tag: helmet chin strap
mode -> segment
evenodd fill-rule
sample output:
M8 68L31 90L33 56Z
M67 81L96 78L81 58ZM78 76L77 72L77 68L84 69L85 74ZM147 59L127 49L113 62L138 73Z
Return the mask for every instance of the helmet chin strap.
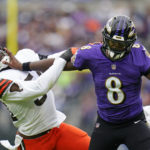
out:
M10 57L8 56L4 56L0 62L0 71L5 68L9 66L7 65L2 63L3 61L10 62Z

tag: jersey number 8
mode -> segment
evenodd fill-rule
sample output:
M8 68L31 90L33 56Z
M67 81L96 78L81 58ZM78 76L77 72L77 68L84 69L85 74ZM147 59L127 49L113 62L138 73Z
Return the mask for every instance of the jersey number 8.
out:
M106 80L105 85L108 90L107 93L107 98L109 101L111 103L115 105L123 103L124 99L125 99L125 95L123 91L121 90L122 84L122 83L119 78L113 76L111 77L110 77Z

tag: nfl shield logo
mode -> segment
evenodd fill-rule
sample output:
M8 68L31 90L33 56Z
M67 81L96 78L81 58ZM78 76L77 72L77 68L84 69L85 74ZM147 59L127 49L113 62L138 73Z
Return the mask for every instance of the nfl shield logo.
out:
M114 64L111 65L112 70L116 70L116 65Z

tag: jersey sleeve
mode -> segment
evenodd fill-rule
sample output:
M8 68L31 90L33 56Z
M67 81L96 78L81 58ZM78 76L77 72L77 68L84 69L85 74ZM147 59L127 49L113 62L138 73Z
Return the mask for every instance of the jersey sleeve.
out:
M149 54L148 50L145 50L147 49L143 46L141 46L142 52L141 56L141 60L138 60L142 63L141 72L143 75L146 75L147 73L150 69L150 52Z
M0 98L2 98L3 94L7 91L9 87L13 82L11 80L5 79L0 79Z
M59 52L49 55L48 54L48 58L52 58L56 59L62 55L66 50L62 50L64 51ZM72 52L72 54L75 54L78 49L77 47L72 47L70 48Z
M84 46L80 48L79 48L73 56L71 60L73 64L73 66L80 70L87 69L88 67L88 49L92 48L90 47L92 46L86 45Z
M60 57L66 50L62 50L64 51L59 52L49 55L48 54L48 58L52 58L56 59Z
M20 89L12 92L9 89L5 94L2 99L4 100L2 101L15 101L30 100L36 98L45 94L52 88L59 77L66 63L65 59L59 58L55 60L53 65L46 71L36 80L32 81L26 81L16 80L15 83L19 88Z

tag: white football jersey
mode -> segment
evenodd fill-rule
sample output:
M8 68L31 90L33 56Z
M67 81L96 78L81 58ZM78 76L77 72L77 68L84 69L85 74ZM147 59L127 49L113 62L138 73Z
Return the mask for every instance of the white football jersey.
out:
M6 79L12 80L13 81L9 86L4 92L2 96L1 100L8 108L11 113L14 125L15 125L22 134L29 136L35 135L42 132L52 128L57 127L65 120L66 116L61 112L57 110L56 111L55 101L53 93L50 89L52 88L62 71L66 63L66 61L61 58L57 58L52 66L44 73L39 77L39 73L35 72L36 71L25 72L17 70L11 69L10 69L0 72L0 77ZM37 54L33 51L29 49L23 49L18 52L16 56L19 61L22 62L34 61L39 60L39 58ZM10 90L11 84L15 83L14 82L19 85L19 87L20 91L11 92Z

